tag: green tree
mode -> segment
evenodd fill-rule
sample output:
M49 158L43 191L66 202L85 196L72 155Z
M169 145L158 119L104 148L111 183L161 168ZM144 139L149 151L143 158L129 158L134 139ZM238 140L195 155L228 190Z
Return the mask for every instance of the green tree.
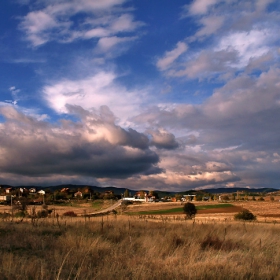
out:
M228 195L224 195L223 197L222 195L222 199L226 201L230 200L230 199Z
M246 209L244 209L240 212L238 213L233 217L237 220L255 220L256 218L256 216L248 210Z
M140 191L140 198L143 199L145 198L145 192L144 191Z
M127 188L124 193L124 197L129 197L129 192Z
M180 194L175 194L175 197L177 201L180 201L181 200L183 196Z
M151 195L155 197L157 200L158 198L158 193L154 191L149 191L149 195Z
M190 219L194 218L197 212L197 210L194 204L189 202L188 202L184 204L183 209L184 213L186 214L186 218L189 219Z

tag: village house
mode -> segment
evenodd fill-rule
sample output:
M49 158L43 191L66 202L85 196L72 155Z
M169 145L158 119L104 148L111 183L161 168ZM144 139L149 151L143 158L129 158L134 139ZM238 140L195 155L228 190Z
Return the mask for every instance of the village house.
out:
M7 202L11 201L12 198L11 197L13 196L9 195L0 195L0 201L6 201Z
M7 194L12 192L14 189L15 188L10 187L8 188L6 188L5 191Z
M45 195L45 191L43 190L39 190L41 191L36 192L41 195Z
M77 191L79 192L74 193L74 197L77 198L82 198L83 197L83 193L81 191Z
M195 199L196 197L196 195L195 195L187 194L189 195L184 195L182 196L186 199L183 201L191 201Z
M142 191L138 191L138 193L137 191L133 197L126 197L122 199L125 200L132 201L147 202L155 202L156 200L156 196L152 194L147 194L147 192Z
M62 193L67 193L68 194L70 190L69 188L63 188L59 191Z
M19 190L21 194L28 194L29 192L30 191L26 188L20 188Z

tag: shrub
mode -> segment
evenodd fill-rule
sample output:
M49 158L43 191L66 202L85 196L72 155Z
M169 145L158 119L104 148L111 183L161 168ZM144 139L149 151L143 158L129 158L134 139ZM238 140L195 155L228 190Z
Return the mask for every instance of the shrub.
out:
M14 216L14 217L19 218L24 218L26 216L26 212L22 211L19 211L15 213Z
M41 210L36 213L37 218L44 218L48 217L48 211L46 210Z
M229 201L227 200L231 200L230 199L228 195L224 195L223 197L222 195L222 200Z
M77 214L73 211L68 211L64 213L63 212L63 216L73 217L77 217Z
M238 213L233 217L237 220L255 220L256 218L256 216L248 210L246 209L244 209L240 212Z
M232 240L223 240L216 236L207 235L200 245L203 250L209 249L222 250L227 251L238 250L241 246L239 243L231 241Z
M127 206L132 204L132 202L128 200L123 200L121 203L121 205L123 205Z
M262 197L258 198L258 201L264 201L266 200Z
M5 219L10 217L12 215L10 213L4 212L5 213L0 213L0 218L1 218Z
M184 213L186 214L186 218L188 219L192 219L194 216L195 218L195 216L197 212L197 210L194 204L189 202L188 202L184 204L183 209Z

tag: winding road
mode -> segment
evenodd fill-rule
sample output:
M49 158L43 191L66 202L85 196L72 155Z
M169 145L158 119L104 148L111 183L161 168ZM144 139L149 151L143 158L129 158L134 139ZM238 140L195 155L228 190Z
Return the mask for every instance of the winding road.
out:
M92 216L104 214L107 214L111 212L115 209L121 205L122 201L122 199L121 199L116 202L116 203L105 209L100 210L95 212L89 213L88 212L87 216Z

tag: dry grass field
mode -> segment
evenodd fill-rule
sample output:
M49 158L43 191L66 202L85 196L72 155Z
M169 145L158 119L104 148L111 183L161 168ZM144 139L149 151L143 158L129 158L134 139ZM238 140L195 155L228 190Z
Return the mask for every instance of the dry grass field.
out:
M271 218L278 219L276 220L280 219L280 204L279 200L271 202L267 200L262 202L260 201L255 201L237 202L233 204L238 205L240 205L245 208L246 208L252 212L260 218L268 218L268 220L271 220Z
M206 223L189 220L172 223L164 219L160 222L154 222L148 219L140 219L136 216L116 215L110 215L105 217L77 218L60 217L59 219L51 218L39 219L32 223L28 219L18 220L2 220L0 224L0 271L1 279L11 280L18 279L22 280L77 279L85 280L90 279L132 279L146 280L153 279L280 279L279 271L280 267L280 245L279 236L280 224L267 223L231 222L227 221L220 223L213 221Z
M110 207L116 201L106 200L97 201L99 200L96 201L91 203L81 203L77 204L77 203L71 205L70 203L69 203L65 205L49 205L48 208L54 210L53 213L60 215L64 215L62 214L69 211L74 211L78 216L93 212ZM11 211L11 206L9 205L0 205L0 213L6 212L10 213ZM28 212L31 212L32 208L35 208L35 211L37 211L43 207L40 205L36 205L34 206L28 206Z
M233 205L233 207L199 210L196 216L196 220L214 219L223 221L224 219L233 220L234 214L235 214L244 208L250 210L253 214L257 216L258 221L263 222L273 222L275 221L280 223L280 203L278 198L271 202L268 197L265 201L244 201L228 202ZM60 206L56 205L54 206L50 205L48 209L53 209L53 214L63 215L63 213L70 211L74 212L79 216L89 213L94 213L94 212L111 206L115 202L108 200L109 201L97 201L93 203L88 203L68 205ZM160 202L158 203L149 203L135 204L127 206L126 209L117 209L118 213L127 214L134 212L147 211L147 212L151 211L169 209L183 207L182 202ZM195 206L214 205L220 204L216 201L209 202L194 202ZM0 205L0 213L6 212L11 213L11 207L7 205ZM40 206L35 206L36 211L42 208ZM34 206L29 206L29 213L33 207ZM167 215L173 215L172 213ZM182 211L182 215L184 215Z
M223 221L224 219L233 220L234 214L239 212L244 208L250 210L253 214L257 216L258 221L263 222L273 222L275 221L280 223L280 204L279 200L272 201L268 200L263 201L244 201L230 202L234 207L219 208L215 209L199 210L196 216L196 220L214 219ZM156 210L177 208L183 206L180 202L171 202L169 203L154 203L146 204L132 205L128 206L125 212L128 213L142 211L152 211ZM217 205L218 203L216 200L211 202L194 202L195 206L212 205Z
M185 220L183 214L175 215L127 215L131 212L161 210L182 207L181 203L153 203L137 205L130 205L124 209L118 209L118 215L108 215L101 217L63 217L63 212L72 211L80 215L111 206L112 202L66 206L54 206L54 213L60 214L40 219L1 217L0 222L0 279L7 280L17 279L21 280L76 279L109 279L137 279L141 280L152 279L280 279L279 271L280 267L280 242L279 238L280 226L280 201L244 201L231 203L233 207L200 210L194 220ZM251 222L234 221L232 216L242 208L250 209L257 216L257 221ZM196 206L214 205L218 202L196 202ZM0 212L10 212L10 206L0 206ZM36 206L38 211L42 206Z

